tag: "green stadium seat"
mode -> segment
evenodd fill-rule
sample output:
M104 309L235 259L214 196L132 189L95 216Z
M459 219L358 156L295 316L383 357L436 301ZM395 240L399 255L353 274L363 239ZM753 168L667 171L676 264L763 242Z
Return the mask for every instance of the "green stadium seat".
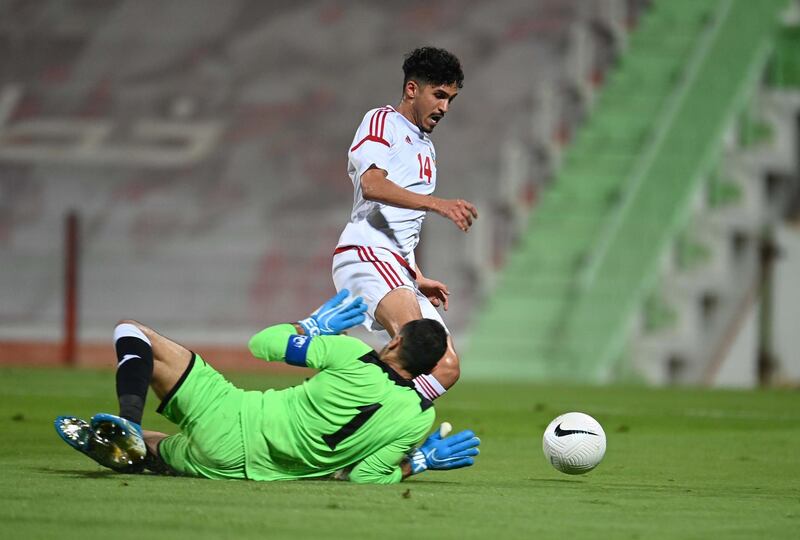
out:
M472 329L465 364L489 355L493 360L480 373L519 378L601 381L617 370L633 314L647 303L664 252L672 243L678 219L705 178L700 174L706 155L720 145L721 129L737 105L737 96L759 54L759 45L775 33L776 15L784 2L664 0L655 3L629 41L630 48L609 78L586 123L573 140L553 181L531 214L525 235L521 238L498 281L498 287ZM663 131L649 162L642 162L657 129ZM686 78L689 61L695 54L705 54L691 78ZM668 102L676 107L667 125L659 125Z

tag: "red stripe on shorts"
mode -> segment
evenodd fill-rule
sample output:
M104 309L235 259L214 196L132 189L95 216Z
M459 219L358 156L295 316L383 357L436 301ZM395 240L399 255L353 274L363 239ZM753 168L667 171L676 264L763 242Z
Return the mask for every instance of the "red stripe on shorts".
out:
M386 248L381 247L377 249L383 249L387 251L393 255L399 264L405 268L409 273L412 279L412 280L416 280L417 276L416 272L412 269L407 261L398 254ZM334 254L335 255L351 250L356 249L364 249L364 246L348 245L335 247Z
M370 262L374 265L378 272L388 285L391 290L399 286L399 284L395 285L391 280L391 276L387 275L380 265L376 263L376 261L370 259L365 247L356 246L359 256L363 262Z
M403 282L401 278L397 272L392 265L382 260L378 259L371 247L366 248L375 260L380 262L388 272L390 272L397 282L398 284L402 284Z

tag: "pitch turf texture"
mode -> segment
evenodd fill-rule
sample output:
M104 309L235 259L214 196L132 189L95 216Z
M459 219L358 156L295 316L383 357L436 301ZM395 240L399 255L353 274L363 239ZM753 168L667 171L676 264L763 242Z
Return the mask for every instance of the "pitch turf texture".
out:
M265 483L124 475L105 470L65 445L53 431L53 418L59 414L89 415L101 411L115 411L113 372L0 368L0 538L246 538L545 538L798 538L800 525L800 395L797 391L754 391L659 390L616 387L581 388L540 385L461 384L437 404L438 420L450 420L458 430L470 426L481 436L481 453L475 468L452 472L430 472L396 486L363 486L327 481ZM541 432L555 415L572 410L589 412L603 424L609 438L605 461L594 471L578 478L553 471L541 453ZM251 389L290 385L299 379L259 375L233 375L233 382ZM156 400L150 395L144 425L171 433L171 426L154 412Z

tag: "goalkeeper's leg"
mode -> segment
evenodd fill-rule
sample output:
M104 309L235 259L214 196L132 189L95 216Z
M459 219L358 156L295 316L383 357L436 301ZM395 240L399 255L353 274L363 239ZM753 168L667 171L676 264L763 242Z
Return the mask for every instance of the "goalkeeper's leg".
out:
M164 387L172 388L180 376L188 365L189 351L136 321L124 320L115 327L114 338L117 361L116 387L119 405L119 416L104 414L95 415L91 421L91 427L97 436L115 446L129 463L126 472L137 472L144 468L148 453L141 427L143 413L148 387L152 384L159 398L166 394Z
M117 391L120 404L120 416L140 424L148 385L152 388L158 398L163 400L178 383L185 373L193 357L193 353L181 345L161 335L152 329L136 321L123 319L117 326L114 334L118 360L117 383ZM138 362L140 357L144 362Z
M154 361L150 386L161 401L157 411L180 428L181 433L167 436L156 432L142 432L147 452L145 467L160 473L175 473L214 478L245 478L242 436L238 421L229 422L229 418L237 417L244 391L236 388L200 357L181 345L163 336L146 326L134 321L123 321L120 325L132 325L149 341Z
M145 463L147 469L152 472L157 474L173 476L179 475L179 473L170 467L164 460L159 452L159 444L169 436L165 433L144 430L143 433L145 442L147 449L147 455Z
M55 421L55 427L56 431L63 441L76 450L84 454L103 466L119 472L137 472L133 467L137 459L136 455L132 458L116 444L104 436L95 432L88 421L72 416L58 416Z
M162 399L175 387L188 368L193 354L185 348L136 321L124 320L115 327L114 338L117 360L116 386L119 405L119 416L103 413L97 414L88 422L72 416L62 416L56 419L55 428L60 437L69 445L103 465L119 472L139 472L158 455L150 456L141 424L148 385L152 387L157 396Z

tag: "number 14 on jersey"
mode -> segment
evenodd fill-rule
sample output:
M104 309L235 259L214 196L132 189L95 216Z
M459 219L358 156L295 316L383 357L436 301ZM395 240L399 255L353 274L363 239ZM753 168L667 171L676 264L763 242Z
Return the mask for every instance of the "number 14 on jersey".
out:
M423 157L421 153L418 153L419 169L419 178L422 179L427 176L427 183L430 184L432 179L432 174L431 161L429 156L425 156L423 162Z

